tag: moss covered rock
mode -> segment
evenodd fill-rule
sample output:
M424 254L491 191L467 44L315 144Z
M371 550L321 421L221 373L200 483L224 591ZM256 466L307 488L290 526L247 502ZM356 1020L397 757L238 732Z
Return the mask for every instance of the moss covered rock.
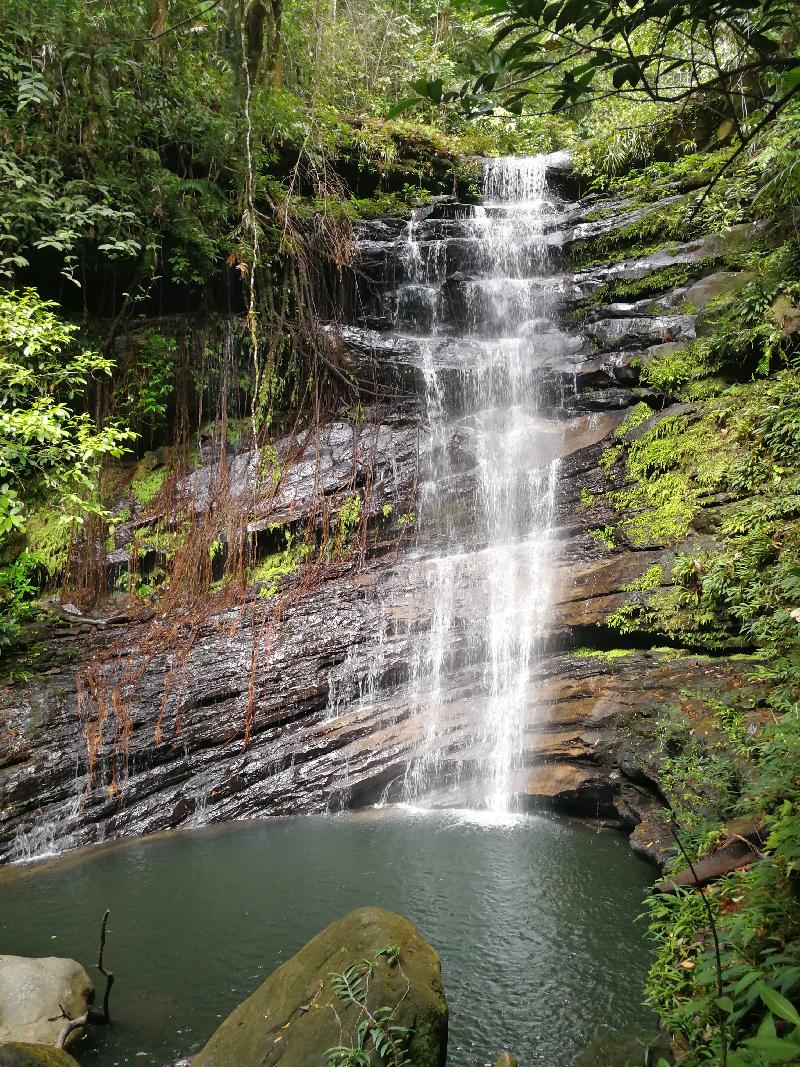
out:
M78 1067L77 1061L66 1052L49 1045L16 1042L0 1044L0 1067Z
M381 1018L381 1009L393 1009L388 1024L409 1028L405 1046L412 1067L445 1067L448 1015L438 955L407 919L380 908L360 908L327 927L280 967L224 1021L192 1063L192 1067L307 1067L324 1064L326 1050L339 1046L355 1046L358 1023L370 1018ZM348 973L354 999L343 998L336 976Z

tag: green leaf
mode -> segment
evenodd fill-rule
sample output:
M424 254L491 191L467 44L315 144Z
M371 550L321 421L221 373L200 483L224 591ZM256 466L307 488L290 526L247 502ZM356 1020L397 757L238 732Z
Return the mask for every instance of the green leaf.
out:
M800 1027L800 1014L791 1002L779 992L762 982L758 987L758 993L762 1001L773 1014L792 1023L795 1027Z
M419 104L419 97L410 97L400 101L391 108L386 114L387 119L393 119L408 110L413 106Z
M757 1036L746 1042L748 1048L765 1056L773 1063L797 1063L800 1056L800 1044L777 1037Z

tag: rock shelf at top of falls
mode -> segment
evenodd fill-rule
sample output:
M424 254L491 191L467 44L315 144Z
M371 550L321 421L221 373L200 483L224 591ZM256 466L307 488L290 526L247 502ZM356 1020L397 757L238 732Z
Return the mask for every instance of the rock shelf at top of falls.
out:
M430 802L497 806L548 804L631 828L659 805L646 743L630 723L677 688L730 686L737 664L684 657L679 669L662 655L642 649L619 661L569 655L569 647L606 642L604 622L645 568L699 544L611 553L586 533L591 520L579 508L580 495L601 484L600 455L629 408L644 397L657 408L669 401L638 389L637 365L655 346L686 344L694 317L677 313L687 288L666 292L649 306L596 305L586 327L567 326L569 306L613 277L638 277L667 263L710 263L723 249L718 237L573 273L562 247L591 237L591 214L611 199L566 200L559 176L545 188L546 167L529 160L492 164L526 185L519 200L505 200L502 186L483 204L434 203L412 218L360 223L352 306L340 341L359 380L380 386L380 397L365 391L362 422L332 422L319 449L278 442L278 452L296 457L279 489L284 522L308 521L310 487L320 487L331 515L357 487L372 521L367 560L360 568L349 562L310 591L291 578L274 642L263 649L263 618L247 604L205 619L185 652L178 692L164 705L164 682L176 668L174 649L143 650L146 621L112 619L104 628L63 614L35 634L41 651L0 694L0 859L21 859L126 835L264 814L327 810L434 792ZM124 664L136 675L128 696L130 727L121 759L113 714L103 721L95 778L87 780L86 720L76 695L76 671L94 658L110 671ZM224 462L243 503L256 456L236 450ZM262 648L252 694L254 710L249 747L242 746L253 647ZM124 568L131 543L123 526L109 567ZM200 490L218 476L219 462L209 460L194 477ZM657 854L657 834L641 831L642 846ZM710 288L727 281L704 269ZM197 491L196 506L203 509L210 494ZM254 530L273 519L251 515ZM134 505L130 528L144 522Z

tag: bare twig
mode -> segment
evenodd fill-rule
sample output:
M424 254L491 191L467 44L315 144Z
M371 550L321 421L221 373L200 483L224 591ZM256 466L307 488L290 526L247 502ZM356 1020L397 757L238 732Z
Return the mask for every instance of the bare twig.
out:
M75 1030L86 1026L89 1016L88 1008L80 1017L68 1020L59 1035L55 1043L55 1047L59 1049L63 1049L68 1036Z
M109 1010L109 1000L111 989L115 980L114 974L106 969L104 965L104 952L107 928L107 924L110 914L110 910L106 909L102 921L101 926L99 950L97 968L106 979L106 985L103 999L102 1020L106 1025L111 1022Z
M151 41L155 41L180 29L190 24L194 24L201 18L216 8L221 5L222 0L213 0L204 8L200 8L191 15L155 34L149 34L147 39Z

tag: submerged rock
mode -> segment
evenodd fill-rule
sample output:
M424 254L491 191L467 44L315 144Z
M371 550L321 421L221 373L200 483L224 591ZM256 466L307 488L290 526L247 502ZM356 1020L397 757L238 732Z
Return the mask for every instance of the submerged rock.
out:
M262 1067L267 1064L300 1067L323 1062L327 1049L355 1045L357 1024L371 1016L380 1018L382 1009L393 1009L389 1024L409 1028L405 1052L413 1067L445 1067L448 1015L438 955L407 919L380 908L360 908L328 926L276 971L222 1023L192 1063L192 1067ZM344 996L335 976L347 973L352 996Z
M69 1020L78 1018L85 1014L93 997L94 987L84 968L74 960L54 957L40 958L0 955L0 1041L40 1043L53 1046ZM84 1031L77 1029L68 1036L68 1044L78 1040Z
M0 1067L78 1067L77 1061L65 1051L57 1049L50 1045L32 1043L15 1042L0 1044Z
M649 1039L627 1034L611 1034L602 1037L593 1042L578 1061L576 1067L638 1067L645 1063L656 1063L660 1057L670 1055L670 1045L662 1038L655 1036Z

